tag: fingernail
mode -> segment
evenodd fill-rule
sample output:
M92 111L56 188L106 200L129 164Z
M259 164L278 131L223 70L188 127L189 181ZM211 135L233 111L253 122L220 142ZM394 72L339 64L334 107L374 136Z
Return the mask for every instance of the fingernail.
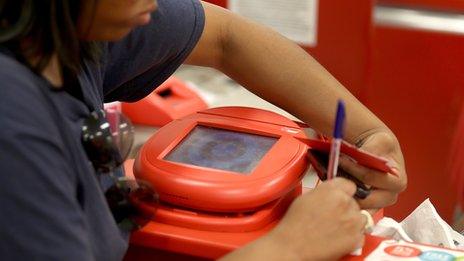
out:
M390 173L396 175L394 176L399 176L400 173L398 169L394 167L390 167Z

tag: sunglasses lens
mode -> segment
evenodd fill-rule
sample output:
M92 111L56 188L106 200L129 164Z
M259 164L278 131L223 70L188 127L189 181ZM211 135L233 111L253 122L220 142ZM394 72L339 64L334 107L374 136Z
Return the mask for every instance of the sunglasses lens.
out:
M120 165L123 161L119 152L114 145L110 129L110 124L106 120L104 111L93 111L84 122L82 130L82 142L90 161L92 162L96 170L102 172L108 172Z
M128 155L131 149L134 139L134 129L129 119L116 110L109 110L106 112L102 110L92 112L84 122L82 130L82 141L87 155L97 171L105 173L111 171L122 164L124 160Z
M107 111L107 118L110 124L111 128L111 133L115 144L122 158L126 159L130 152L134 141L134 128L131 122L127 117L122 114L118 112L111 112Z

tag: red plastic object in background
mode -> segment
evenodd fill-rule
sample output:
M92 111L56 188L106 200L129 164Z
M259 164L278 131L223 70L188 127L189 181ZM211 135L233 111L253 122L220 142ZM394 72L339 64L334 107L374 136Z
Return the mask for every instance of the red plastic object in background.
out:
M122 112L129 117L133 123L145 125L158 126L162 126L174 120L195 112L206 109L207 105L198 94L197 92L192 90L186 83L172 76L150 94L141 100L134 103L122 103Z
M307 51L345 86L354 94L359 97L362 93L363 88L367 86L370 79L370 56L372 25L372 16L373 0L356 1L336 0L318 0L318 16L317 45L311 48L302 46ZM226 0L206 0L209 2L226 8L228 3Z
M377 3L383 5L387 5L407 7L426 9L431 9L436 10L447 11L464 12L464 1L460 0L378 0Z
M386 209L386 216L392 216L399 220L403 218L425 199L429 197L440 215L450 223L456 201L455 187L450 182L451 175L448 169L448 161L453 158L463 161L464 155L453 155L452 149L455 133L464 131L458 128L458 122L464 103L464 79L463 75L464 61L464 36L452 34L391 27L384 25L377 25L375 33L374 43L373 76L373 85L365 92L365 103L371 109L395 132L401 143L405 158L409 182L407 190L401 194L397 203L392 207Z

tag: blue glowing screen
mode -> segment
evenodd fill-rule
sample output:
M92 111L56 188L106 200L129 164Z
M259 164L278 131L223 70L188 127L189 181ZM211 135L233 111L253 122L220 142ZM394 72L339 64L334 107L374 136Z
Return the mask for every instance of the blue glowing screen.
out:
M198 166L235 172L244 175L250 174L255 168L264 156L278 140L277 138L246 133L204 126L197 126L163 159L169 161L183 163Z

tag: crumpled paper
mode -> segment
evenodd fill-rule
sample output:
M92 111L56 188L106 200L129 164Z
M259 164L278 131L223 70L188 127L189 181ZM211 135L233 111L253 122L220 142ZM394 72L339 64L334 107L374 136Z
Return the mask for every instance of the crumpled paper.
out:
M440 217L435 208L428 198L426 199L407 217L399 223L392 219L387 217L380 220L373 229L372 235L377 236L392 238L396 240L403 240L408 242L412 242L456 249L464 250L464 236L454 230Z

